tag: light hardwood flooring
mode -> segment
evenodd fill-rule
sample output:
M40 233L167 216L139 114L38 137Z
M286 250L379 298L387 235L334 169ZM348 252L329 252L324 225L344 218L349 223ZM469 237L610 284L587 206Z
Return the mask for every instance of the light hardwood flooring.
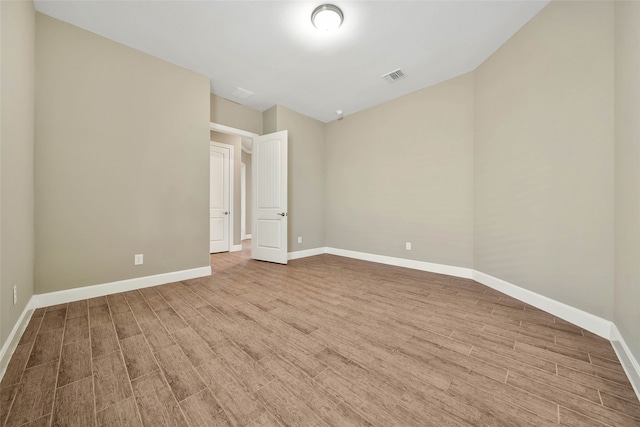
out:
M287 266L251 261L246 252L212 255L213 276L40 309L34 313L0 385L0 426L208 426L221 425L256 426L282 425L319 426L506 426L585 425L640 426L640 405L609 342L558 318L469 280L324 255L293 261Z

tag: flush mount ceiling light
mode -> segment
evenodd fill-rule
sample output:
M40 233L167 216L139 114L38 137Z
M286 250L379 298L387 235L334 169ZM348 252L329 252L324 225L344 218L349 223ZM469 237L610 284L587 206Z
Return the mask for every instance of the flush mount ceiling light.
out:
M334 5L329 4L325 4L317 7L313 12L311 16L311 20L314 26L319 30L325 32L329 32L337 30L341 26L344 17L341 9Z

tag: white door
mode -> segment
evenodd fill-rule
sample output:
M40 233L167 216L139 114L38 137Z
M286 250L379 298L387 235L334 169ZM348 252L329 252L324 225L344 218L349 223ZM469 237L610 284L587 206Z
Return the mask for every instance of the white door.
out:
M252 192L253 196L252 211L252 250L251 254L253 259L286 264L287 260L288 217L287 210L287 154L288 150L287 131L281 131L254 138L252 157Z
M247 238L246 231L246 167L245 163L241 163L241 220L240 225L241 223L241 240L245 240Z
M221 144L212 143L210 147L210 253L229 251L230 247L230 159L230 149Z

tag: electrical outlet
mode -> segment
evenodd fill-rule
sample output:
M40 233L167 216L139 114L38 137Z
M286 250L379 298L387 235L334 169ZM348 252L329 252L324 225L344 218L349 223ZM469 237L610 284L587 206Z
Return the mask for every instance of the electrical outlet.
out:
M299 236L297 239L297 241L299 244L302 243L302 236Z
M405 244L405 248L408 252L409 251L412 249L412 245L411 242L406 242Z
M16 305L17 303L17 286L14 286L13 289L13 305Z
M142 265L143 263L143 254L138 254L134 255L134 265Z

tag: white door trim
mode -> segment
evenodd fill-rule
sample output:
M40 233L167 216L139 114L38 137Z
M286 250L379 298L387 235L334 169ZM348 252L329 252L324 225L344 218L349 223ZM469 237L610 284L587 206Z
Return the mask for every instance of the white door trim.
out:
M210 141L210 146L214 146L230 150L230 159L229 172L230 176L229 183L230 188L229 189L230 194L229 195L229 243L228 248L229 252L233 251L234 243L233 244L234 228L234 186L234 146L213 141Z
M241 234L241 240L247 240L246 225L246 164L243 162L241 162L241 168L240 181L241 189L240 187L241 199L240 198L241 206L241 220L240 224Z
M239 129L216 123L210 121L210 130L228 134L239 136L251 137L252 138L260 135L254 133Z

